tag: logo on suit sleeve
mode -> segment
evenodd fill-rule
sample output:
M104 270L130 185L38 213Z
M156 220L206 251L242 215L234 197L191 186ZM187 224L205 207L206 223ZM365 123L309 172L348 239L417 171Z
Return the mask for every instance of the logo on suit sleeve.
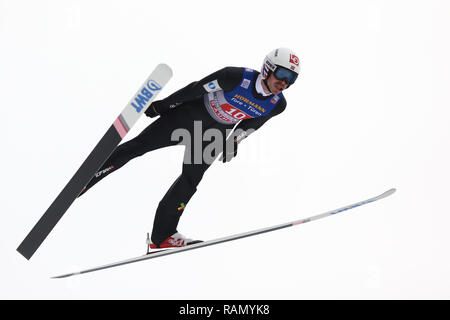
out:
M219 85L217 80L214 80L208 83L203 86L206 91L209 92L214 92L222 90L222 89Z

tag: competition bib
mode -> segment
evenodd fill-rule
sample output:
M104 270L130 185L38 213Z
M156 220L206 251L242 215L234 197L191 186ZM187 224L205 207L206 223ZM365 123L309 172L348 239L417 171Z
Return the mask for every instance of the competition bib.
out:
M283 94L276 95L268 99L262 100L257 99L253 96L252 91L254 74L254 70L249 69L245 69L240 85L233 90L228 92L221 90L210 92L204 95L204 103L210 115L218 122L226 124L233 124L246 119L259 117L267 115L278 103ZM218 87L217 81L214 81L206 85L210 88L214 86Z

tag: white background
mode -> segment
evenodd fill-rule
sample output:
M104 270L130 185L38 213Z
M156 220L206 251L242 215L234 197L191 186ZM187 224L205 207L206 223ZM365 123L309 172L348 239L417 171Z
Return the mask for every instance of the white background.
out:
M446 1L134 1L36 1L0 0L0 99L2 144L1 148L0 257L0 298L53 299L450 299L449 217L450 143L449 56L450 4ZM240 146L238 157L228 164L216 163L207 173L180 221L179 231L192 238L210 239L300 219L362 200L396 186L397 192L387 199L319 221L263 235L180 254L62 280L51 280L51 276L144 254L146 233L150 231L158 202L181 171L182 147L167 148L134 160L75 202L29 262L16 252L17 247L58 194L157 63L166 62L175 72L160 98L223 67L244 66L259 69L265 54L281 45L297 50L303 66L298 82L285 93L289 105L284 113L273 119ZM133 137L154 120L142 117L126 138Z

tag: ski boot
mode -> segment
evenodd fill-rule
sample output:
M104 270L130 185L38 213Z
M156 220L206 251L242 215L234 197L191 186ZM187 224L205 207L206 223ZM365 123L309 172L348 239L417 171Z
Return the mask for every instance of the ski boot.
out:
M165 249L182 247L202 242L204 241L199 240L195 240L187 238L181 234L177 232L165 240L158 246L156 244L152 243L149 237L149 235L147 232L147 241L146 239L147 247L147 254L151 253L149 249ZM160 250L159 250L155 252L162 251Z

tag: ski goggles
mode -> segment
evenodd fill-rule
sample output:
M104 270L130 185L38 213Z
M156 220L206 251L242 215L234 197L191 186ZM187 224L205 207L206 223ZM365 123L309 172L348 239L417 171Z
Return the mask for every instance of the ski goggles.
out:
M277 80L284 80L288 85L292 85L296 80L298 76L298 74L290 70L280 66L277 66L276 70L274 71L274 75Z

